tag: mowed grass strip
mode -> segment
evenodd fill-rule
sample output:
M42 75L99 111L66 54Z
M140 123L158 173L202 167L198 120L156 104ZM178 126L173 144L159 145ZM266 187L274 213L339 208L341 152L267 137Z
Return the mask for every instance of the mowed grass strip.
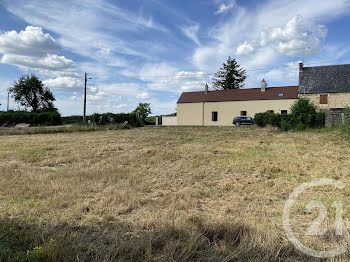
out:
M300 184L318 178L333 178L346 183L350 183L350 141L335 131L315 133L310 132L282 133L270 129L248 128L218 128L183 127L161 128L152 127L127 130L114 130L89 133L76 133L4 136L0 137L0 170L1 174L0 185L0 261L200 261L313 261L308 257L298 252L286 239L281 220L284 204L290 193ZM311 215L304 212L308 197L311 193L330 206L336 197L344 197L344 217L349 215L348 185L343 192L325 187L305 195L292 211L296 233L309 225ZM332 261L345 260L350 255L346 254Z

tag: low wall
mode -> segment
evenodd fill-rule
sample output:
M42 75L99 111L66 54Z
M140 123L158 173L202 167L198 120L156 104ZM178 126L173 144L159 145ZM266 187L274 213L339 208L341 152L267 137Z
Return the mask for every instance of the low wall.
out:
M163 119L163 126L177 126L177 117L175 116L164 116Z
M169 126L177 126L177 117L175 116L162 116L160 117L156 117L156 125Z

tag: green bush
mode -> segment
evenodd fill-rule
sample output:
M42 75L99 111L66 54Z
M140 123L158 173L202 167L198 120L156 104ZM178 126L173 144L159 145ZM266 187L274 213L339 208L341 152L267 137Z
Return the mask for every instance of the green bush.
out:
M270 113L270 124L271 126L281 128L282 115L280 114L278 114Z
M343 128L344 132L346 132L349 136L350 134L350 107L349 107L345 109L345 122Z
M260 127L265 127L269 125L274 127L278 127L284 131L293 130L304 130L308 128L315 128L324 127L325 123L325 113L321 112L317 113L315 107L308 99L304 98L300 98L292 107L291 114L283 115L271 113L262 113L256 114L254 120L256 124Z
M255 124L260 127L265 127L269 125L280 128L281 127L281 123L282 115L278 114L270 113L259 113L255 115L254 120Z
M132 113L124 114L126 113L116 114L110 113L100 114L94 113L90 118L92 122L101 125L110 124L114 123L117 124L121 124L127 121L129 125L136 126L140 126L142 125L141 121L137 118L136 114Z
M312 103L309 99L305 98L299 98L297 102L292 106L291 110L291 114L293 118L294 123L297 130L303 130L307 128L308 127L316 127L316 115L317 115L315 106Z
M62 124L61 117L61 115L57 112L46 112L38 113L22 111L9 111L7 112L1 112L0 115L0 125L9 124L15 125L21 123L26 123L32 125L58 125Z
M325 125L325 113L323 112L320 112L316 113L316 118L315 127L324 127Z
M281 118L281 126L280 128L284 131L288 131L293 129L293 120L291 115L289 114L285 115L282 115Z
M274 118L274 114L270 113L259 113L255 115L254 120L255 124L260 127L266 127L267 125L271 125L272 121L272 118Z
M153 117L147 117L144 122L145 125L156 125L156 117L152 116Z
M72 116L62 117L62 123L65 124L76 124L83 123L83 116L79 115L74 115Z

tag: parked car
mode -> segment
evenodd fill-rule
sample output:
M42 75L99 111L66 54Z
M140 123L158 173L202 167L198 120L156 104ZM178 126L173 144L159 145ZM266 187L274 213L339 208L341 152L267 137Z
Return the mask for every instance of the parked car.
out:
M233 119L233 123L234 125L240 127L238 126L245 125L254 125L254 121L251 117L243 116L239 116L241 117L236 117Z

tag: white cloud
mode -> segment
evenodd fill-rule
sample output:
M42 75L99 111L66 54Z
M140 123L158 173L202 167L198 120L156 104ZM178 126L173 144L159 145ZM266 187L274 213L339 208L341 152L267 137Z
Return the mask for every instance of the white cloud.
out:
M147 92L141 92L143 93L139 93L136 97L136 98L141 99L149 99L150 97L149 93Z
M63 46L78 54L103 62L107 59L117 61L121 59L121 55L127 55L145 58L152 58L152 51L156 52L155 48L150 50L149 43L145 40L133 41L126 37L125 32L135 34L135 33L156 31L162 34L168 34L167 28L153 20L152 16L144 16L139 13L133 13L125 9L121 9L117 5L105 0L96 1L92 0L78 1L68 0L63 4L59 1L55 1L33 0L29 2L25 0L18 0L10 1L8 0L4 2L7 10L29 23L41 26L59 35L58 42ZM84 17L84 24L80 21Z
M147 82L147 86L150 90L163 91L167 91L172 92L177 94L185 91L200 90L204 89L205 84L207 83L208 77L204 72L192 72L182 71L175 67L169 65L165 63L158 64L148 64L143 67L140 72L140 79Z
M57 53L60 48L54 39L48 34L43 33L42 28L30 26L26 26L25 30L19 32L13 31L6 32L0 35L0 51L3 55L0 61L1 63L13 65L17 66L23 69L28 69L35 70L41 73L48 74L52 71L54 75L61 72L73 74L76 70L75 66L73 61L68 59L63 56L58 56Z
M228 3L223 3L219 5L221 6L219 6L217 11L215 13L216 15L224 13L228 11L234 7L236 3L236 1L232 1Z
M267 68L276 66L291 61L284 55L293 56L308 56L314 54L322 48L327 32L327 28L322 25L334 20L345 14L350 13L350 1L346 0L334 0L331 5L328 1L308 0L297 0L293 1L283 0L265 0L267 1L257 3L254 9L248 9L237 4L232 11L232 15L225 20L221 20L209 30L209 36L212 40L196 48L192 56L192 63L200 70L211 72L216 72L227 57L236 54L237 61L246 69L251 70L259 68ZM250 77L256 74L252 72L248 72Z
M270 46L280 53L291 56L309 56L320 50L321 45L327 34L327 28L323 25L317 25L310 23L306 23L301 16L295 16L282 27L277 27L266 29L260 33L260 38L252 41L249 43L246 41L237 47L237 55L249 55L255 50L266 46Z
M237 50L237 54L240 55L247 55L251 54L254 50L254 47L246 41L244 43L239 46L238 46Z
M67 59L63 56L53 55L47 54L46 56L40 57L24 56L9 54L4 54L1 60L1 63L15 65L22 68L27 69L45 69L55 71L60 71L74 68L74 61Z
M320 49L321 43L325 38L327 34L327 28L323 25L315 25L311 23L307 24L301 16L295 16L283 27L276 27L262 32L260 39L260 45L265 46L270 44L280 53L292 56L302 56L311 55Z
M198 45L200 45L200 42L198 37L198 33L200 26L199 24L194 24L196 25L186 26L182 27L181 29L185 36L186 36L193 41Z
M41 28L31 26L27 26L25 30L20 32L12 31L5 32L0 35L0 53L24 56L32 56L30 57L39 56L44 56L47 54L52 54L56 53L60 50L60 46L56 43L55 39L52 38L50 34L44 34Z
M53 90L66 91L71 90L69 91L76 90L83 87L83 85L82 81L76 78L68 77L57 77L59 78L55 78L44 80L43 82L47 87Z

